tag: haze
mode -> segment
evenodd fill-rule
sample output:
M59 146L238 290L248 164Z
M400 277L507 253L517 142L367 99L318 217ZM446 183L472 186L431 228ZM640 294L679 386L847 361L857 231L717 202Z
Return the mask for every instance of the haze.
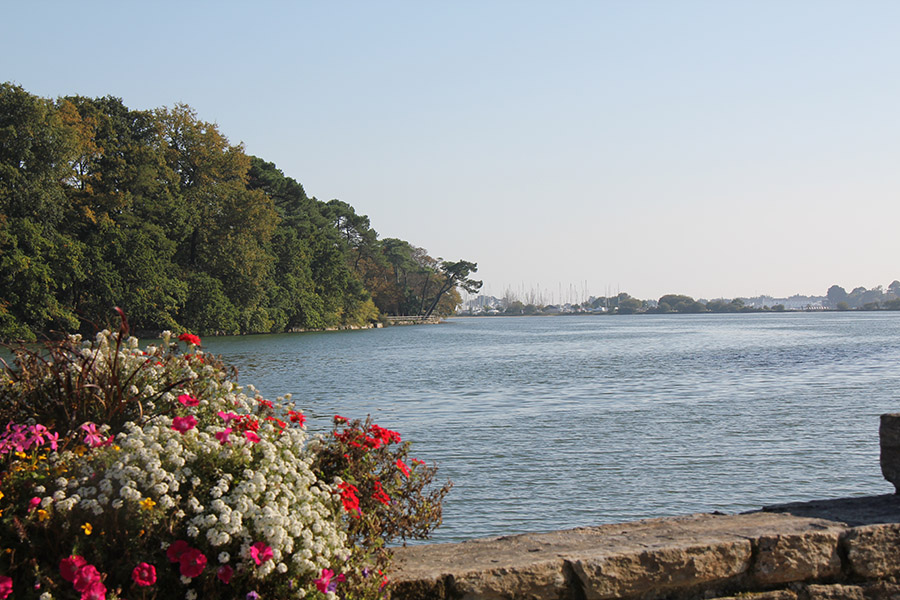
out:
M81 3L6 3L0 47L0 77L43 97L116 95L134 110L185 102L248 152L273 162L320 200L339 198L368 216L381 237L399 237L428 249L432 256L477 261L485 293L501 296L506 289L576 289L600 296L613 289L647 299L673 292L708 298L760 295L823 294L831 284L873 287L897 280L900 135L899 4L892 2L456 2L452 3L88 2Z

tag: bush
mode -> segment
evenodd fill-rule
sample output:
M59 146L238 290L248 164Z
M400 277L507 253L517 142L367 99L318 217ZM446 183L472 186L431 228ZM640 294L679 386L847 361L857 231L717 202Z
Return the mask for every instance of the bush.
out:
M8 423L0 436L0 597L33 598L302 598L374 598L383 595L389 554L385 545L399 539L426 536L440 521L440 503L450 485L431 492L423 490L433 480L434 468L407 459L408 446L397 435L367 421L346 424L334 435L308 443L304 416L284 397L271 402L229 380L229 370L219 359L201 351L197 337L184 333L179 339L186 351L166 333L161 344L141 350L124 326L119 333L102 332L88 342L76 336L35 349L15 348L15 364L0 371L0 422Z

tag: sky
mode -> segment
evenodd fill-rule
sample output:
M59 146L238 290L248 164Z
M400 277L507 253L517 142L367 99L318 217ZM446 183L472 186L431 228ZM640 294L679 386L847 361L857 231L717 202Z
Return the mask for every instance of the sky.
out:
M191 2L16 2L1 0L0 81L10 81L41 97L114 95L134 110L185 103L249 153L272 162L319 200L341 199L369 218L380 237L402 238L444 259L476 261L484 292L492 295L540 293L549 302L623 291L644 300L675 292L701 298L799 294L824 295L829 285L876 287L900 278L900 35L900 3L892 1L670 0L380 2Z

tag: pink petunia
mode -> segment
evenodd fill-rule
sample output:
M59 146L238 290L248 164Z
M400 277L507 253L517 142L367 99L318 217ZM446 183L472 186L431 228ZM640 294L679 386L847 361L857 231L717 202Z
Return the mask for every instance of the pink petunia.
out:
M4 575L0 577L0 600L4 600L9 597L13 590L13 582L11 578Z
M190 549L190 545L184 540L178 540L169 545L166 552L167 557L169 561L175 563L180 562L180 559L183 553Z
M107 589L100 579L91 582L82 592L80 600L106 600Z
M250 554L257 566L261 565L264 562L273 558L273 553L272 548L263 542L255 542L250 549Z
M218 569L217 574L217 578L225 584L229 584L232 577L234 573L234 569L229 565L223 565Z
M185 406L192 407L199 405L199 400L195 397L188 394L180 394L177 399L180 403Z
M190 548L182 554L179 561L180 565L180 573L184 576L193 578L199 576L203 571L207 563L207 557L200 551L194 548Z
M329 585L334 574L333 570L327 569L322 569L322 573L320 577L314 580L317 588L321 593L327 593Z
M253 443L257 443L262 440L261 439L255 432L249 430L244 432L244 434L247 440Z
M217 440L223 445L230 443L229 435L232 431L232 428L226 428L224 431L218 432L214 434Z
M188 431L197 426L198 420L192 415L184 417L177 417L173 418L173 423L171 428L179 432L183 435Z
M61 560L59 568L61 576L64 580L71 583L74 582L76 573L81 566L87 564L85 559L81 556L77 555L72 555L69 557Z
M157 580L156 570L154 566L144 562L142 562L135 567L132 573L132 578L135 583L140 586L152 586Z
M77 592L84 592L95 582L99 582L101 579L100 573L94 565L86 564L78 568L73 583Z
M223 411L218 411L218 416L224 420L226 425L232 420L238 418L239 415L233 412L229 412L227 413Z

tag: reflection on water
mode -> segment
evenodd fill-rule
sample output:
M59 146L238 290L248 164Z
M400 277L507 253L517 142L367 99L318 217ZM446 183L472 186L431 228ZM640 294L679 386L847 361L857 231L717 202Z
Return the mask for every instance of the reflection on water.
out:
M372 417L414 441L414 455L440 464L442 475L455 481L436 540L447 541L479 536L562 528L701 511L743 511L778 502L892 492L878 468L878 414L897 410L896 386L900 370L900 313L783 314L454 319L438 326L398 327L379 330L206 339L206 348L239 367L241 383L253 383L266 397L289 393L311 419L310 429L324 431L332 414Z

